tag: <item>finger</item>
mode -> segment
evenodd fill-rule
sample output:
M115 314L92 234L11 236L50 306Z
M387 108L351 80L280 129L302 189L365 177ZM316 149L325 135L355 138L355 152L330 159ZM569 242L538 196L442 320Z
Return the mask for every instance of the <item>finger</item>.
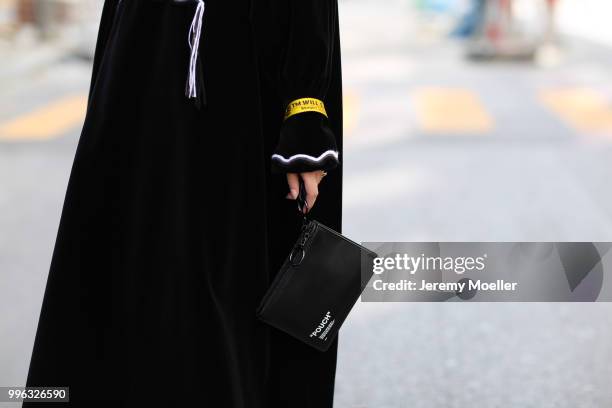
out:
M308 206L308 210L312 209L316 201L318 194L318 185L319 179L316 172L309 172L307 173L302 173L302 178L304 181L304 186L306 190L306 199Z
M318 181L319 185L321 183L323 179L327 174L325 171L321 170L317 172Z
M299 192L299 178L297 173L287 173L287 178L289 189L289 193L287 196L287 198L295 200L298 196Z

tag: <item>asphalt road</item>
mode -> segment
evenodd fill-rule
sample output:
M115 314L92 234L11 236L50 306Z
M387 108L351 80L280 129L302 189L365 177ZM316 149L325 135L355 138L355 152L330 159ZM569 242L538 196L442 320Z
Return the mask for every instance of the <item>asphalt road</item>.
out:
M612 241L612 195L610 191L612 148L612 50L576 41L568 41L564 62L555 68L541 69L530 64L506 62L474 63L463 60L461 45L435 35L435 30L416 22L407 10L398 6L367 7L351 1L341 7L346 104L344 233L359 241ZM612 364L612 306L607 304L437 304L358 304L341 334L336 397L336 408L387 408L510 407L601 408L612 406ZM0 385L22 385L25 376L65 189L79 133L90 68L87 61L69 59L0 85L0 276Z

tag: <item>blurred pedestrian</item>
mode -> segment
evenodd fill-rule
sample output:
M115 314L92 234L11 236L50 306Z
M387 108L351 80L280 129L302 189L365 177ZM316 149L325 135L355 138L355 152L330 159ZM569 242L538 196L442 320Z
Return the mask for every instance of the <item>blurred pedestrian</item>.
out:
M553 67L559 65L563 58L562 51L558 43L556 23L556 13L558 5L558 0L545 0L546 4L546 17L544 34L536 55L536 63L541 66L546 67Z
M556 0L546 0L547 17L546 26L547 27L546 32L546 37L549 43L553 41L556 34L556 29L555 22L556 12L558 1Z
M319 408L332 407L336 358L336 343L324 354L255 320L256 307L298 235L301 223L294 200L298 193L298 178L305 182L308 204L317 219L339 231L341 212L341 172L332 171L319 186L325 172L337 166L342 149L340 57L336 0L209 0L106 0L99 32L86 119L75 156L54 251L27 380L27 386L70 386L70 404L75 407L202 406L225 408ZM23 407L46 405L26 402Z
M453 35L465 38L471 37L477 34L482 27L484 20L485 14L486 0L472 0L470 9L461 20L453 32Z

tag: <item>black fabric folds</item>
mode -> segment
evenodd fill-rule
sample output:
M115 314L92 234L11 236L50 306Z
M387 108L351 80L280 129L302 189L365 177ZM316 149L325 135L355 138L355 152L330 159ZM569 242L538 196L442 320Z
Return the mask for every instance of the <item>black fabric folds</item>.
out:
M311 66L296 77L295 84L301 83L307 71L327 67L326 105L329 116L327 124L342 154L341 83L335 1L256 0L226 0L207 0L200 45L201 73L206 85L206 105L199 109L185 96L190 50L187 40L197 1L106 0L97 44L87 113L72 167L43 301L26 384L30 386L70 386L70 403L26 402L23 407L61 406L91 408L114 407L331 408L333 401L337 341L323 354L257 320L255 310L300 231L301 221L294 201L284 199L288 191L286 176L270 172L271 158L279 142L285 100L313 88L296 87L289 91L290 71L284 71L289 58L302 58L290 44L289 28L296 24L313 32L324 30L313 38L329 38L329 20L334 19L333 59L326 58L330 51L310 52ZM339 167L323 180L312 216L340 232L342 175ZM292 15L299 5L301 20Z

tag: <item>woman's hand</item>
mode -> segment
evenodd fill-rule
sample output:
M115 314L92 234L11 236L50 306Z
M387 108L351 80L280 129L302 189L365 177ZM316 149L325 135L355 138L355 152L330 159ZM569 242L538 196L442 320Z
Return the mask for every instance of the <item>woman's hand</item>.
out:
M287 179L290 191L286 198L288 199L297 200L299 193L299 178L301 177L304 183L306 194L306 198L307 208L303 209L304 213L313 208L318 194L318 185L326 174L327 173L321 170L317 170L317 171L301 173L287 173Z

